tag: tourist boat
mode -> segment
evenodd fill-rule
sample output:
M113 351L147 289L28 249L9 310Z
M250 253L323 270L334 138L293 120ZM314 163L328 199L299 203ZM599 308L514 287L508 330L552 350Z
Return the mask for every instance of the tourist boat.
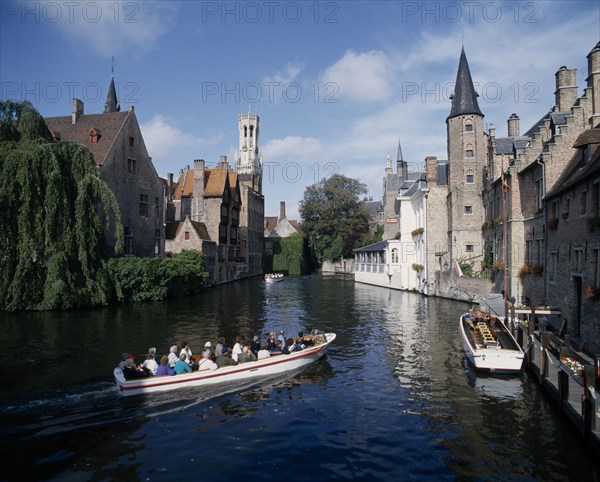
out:
M283 281L284 277L284 275L280 273L274 273L272 274L265 274L265 280L267 283L271 283Z
M170 376L163 376L126 380L120 368L114 368L114 376L118 391L121 395L125 396L158 392L191 387L200 387L206 385L278 374L303 367L317 361L325 355L329 346L337 336L334 332L320 335L313 335L315 344L299 351L288 354L272 355L271 357L251 362L243 363L233 366L221 367L215 370L205 370Z
M513 336L500 318L484 311L473 310L460 316L460 329L466 355L470 363L478 370L496 373L516 373L521 371L524 358L524 353Z

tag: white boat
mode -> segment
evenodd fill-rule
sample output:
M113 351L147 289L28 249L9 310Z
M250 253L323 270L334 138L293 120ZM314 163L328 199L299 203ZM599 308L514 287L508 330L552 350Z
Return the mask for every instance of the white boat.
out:
M315 344L304 349L290 354L274 355L270 357L252 362L241 363L235 366L221 367L215 370L205 370L170 376L158 376L128 380L126 380L120 368L114 368L114 377L119 393L125 396L158 392L191 387L200 387L206 385L265 376L281 373L299 368L315 362L325 355L329 346L336 337L336 333L328 333L320 336L325 338L320 343L316 334Z
M496 373L517 373L521 371L525 354L500 318L483 311L473 310L460 316L460 329L466 356L470 363L478 370Z
M283 281L284 277L284 275L282 274L266 274L265 276L265 280L267 283L271 283Z

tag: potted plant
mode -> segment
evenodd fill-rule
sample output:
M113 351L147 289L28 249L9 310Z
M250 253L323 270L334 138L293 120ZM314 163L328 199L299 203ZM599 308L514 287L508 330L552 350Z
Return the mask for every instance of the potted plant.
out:
M412 236L417 236L423 234L424 230L424 228L420 227L415 229L411 232Z
M600 299L600 288L596 286L592 285L588 285L585 290L585 298L588 300L595 300Z
M420 264L416 263L413 263L412 265L412 269L417 272L419 272L423 270L424 268L424 266Z

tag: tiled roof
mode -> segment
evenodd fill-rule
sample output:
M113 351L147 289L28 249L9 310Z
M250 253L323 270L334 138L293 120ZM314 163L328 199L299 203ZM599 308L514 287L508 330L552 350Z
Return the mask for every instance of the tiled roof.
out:
M237 171L230 170L229 173L229 178L230 190L233 195L236 185L238 176Z
M194 169L186 169L180 172L179 178L175 188L174 199L179 200L184 197L192 196L193 192L194 182Z
M461 52L454 93L452 97L452 105L450 114L447 119L467 114L475 114L483 116L478 104L477 99L478 95L475 91L468 64L465 52L463 47Z
M386 249L388 242L386 241L381 241L370 245L359 248L352 250L355 252L366 252L379 251L383 251Z
M265 230L271 231L272 230L277 226L278 221L278 217L276 216L267 216L263 219L265 219Z
M585 131L579 135L574 144L573 147L576 148L582 147L589 144L600 144L600 128L596 128L594 129L590 129Z
M60 134L61 141L72 141L86 146L91 152L97 165L101 165L104 161L120 130L129 115L129 111L126 112L120 112L97 114L81 115L73 125L71 116L49 117L45 118L46 123L54 135ZM96 143L90 143L90 131L96 128L96 132L100 131L101 135Z
M228 170L224 168L215 168L211 169L205 169L205 190L204 195L209 197L214 196L222 196L225 188L225 183L227 179L228 175Z
M172 240L176 238L185 222L186 221L180 221L178 222L170 222L166 224L165 231L165 239ZM210 236L207 229L205 224L200 222L193 221L189 221L196 232L200 238L207 241L211 241Z
M514 141L512 137L507 137L503 138L495 138L496 144L496 148L495 150L496 154L512 154L514 150Z
M567 190L571 189L576 185L600 173L600 147L596 147L588 161L582 167L582 157L583 153L579 151L576 152L550 192L546 196L546 200L558 195Z

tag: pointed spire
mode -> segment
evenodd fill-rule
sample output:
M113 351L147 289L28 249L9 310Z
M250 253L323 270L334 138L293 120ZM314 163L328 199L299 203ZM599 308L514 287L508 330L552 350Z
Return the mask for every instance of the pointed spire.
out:
M475 91L468 64L464 48L462 48L456 80L454 93L451 97L452 101L452 107L448 119L461 115L468 114L475 114L483 116L478 104L477 99L478 95Z
M117 97L114 79L114 55L111 60L112 60L111 69L111 80L109 86L104 108L104 113L111 113L120 111L120 105L117 99Z
M403 161L403 156L401 146L400 138L399 137L398 144L397 157L397 161Z

